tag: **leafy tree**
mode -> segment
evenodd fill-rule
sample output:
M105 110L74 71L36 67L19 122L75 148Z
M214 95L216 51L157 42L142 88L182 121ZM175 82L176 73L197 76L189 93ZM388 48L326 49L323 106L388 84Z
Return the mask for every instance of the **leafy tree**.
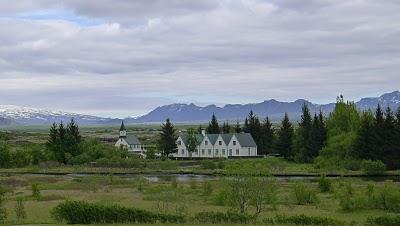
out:
M281 123L281 125L277 133L278 137L277 138L276 145L276 149L278 153L279 153L286 158L290 158L293 157L292 147L293 145L294 130L287 113L285 113L285 115Z
M161 129L162 130L159 139L159 148L160 146L162 156L168 158L170 154L178 152L177 151L177 146L176 141L177 139L176 130L171 122L169 118L167 118L165 123L162 124Z
M327 126L327 140L326 145L321 151L319 156L317 160L317 165L321 167L343 167L343 165L347 160L352 159L355 154L354 149L354 143L357 138L357 131L359 130L360 122L360 117L356 107L353 102L344 102L343 96L337 97L337 102L334 109L330 114L326 122Z
M222 131L220 131L220 127L219 127L217 119L214 113L212 116L212 118L207 129L207 133L212 134L218 134Z
M1 142L0 145L0 167L3 168L8 168L12 166L12 154L10 148L8 144L4 142Z
M192 155L192 153L196 151L196 149L200 143L197 139L196 136L196 132L195 134L194 129L190 128L188 131L188 132L187 149L190 154L190 158Z
M272 153L273 151L273 146L275 138L274 129L272 128L272 124L267 116L266 119L265 119L261 129L262 129L261 134L262 132L262 141L263 147L262 145L263 154Z

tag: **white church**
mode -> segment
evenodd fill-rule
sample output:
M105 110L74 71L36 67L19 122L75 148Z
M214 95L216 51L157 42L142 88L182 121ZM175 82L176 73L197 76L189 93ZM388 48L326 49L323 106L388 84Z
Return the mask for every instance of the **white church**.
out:
M223 158L246 157L253 157L257 156L257 146L251 134L247 133L218 134L206 134L204 129L201 134L196 134L196 139L199 144L194 152L190 153L187 149L188 134L184 134L180 135L177 140L178 152L173 154L173 157L178 158Z
M127 134L127 131L125 127L124 122L122 122L119 131L119 138L117 142L115 143L115 147L119 148L123 148L127 149L129 153L139 155L142 157L146 156L145 155L145 151L140 142L136 136L132 134Z

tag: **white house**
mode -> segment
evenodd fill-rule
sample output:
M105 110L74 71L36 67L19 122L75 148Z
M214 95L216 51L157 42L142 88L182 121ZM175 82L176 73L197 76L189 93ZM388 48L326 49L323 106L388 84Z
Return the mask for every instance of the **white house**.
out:
M173 157L180 158L219 158L242 157L252 157L257 156L257 146L251 134L247 133L221 134L207 134L203 130L201 134L196 134L196 139L199 144L196 149L196 151L192 153L188 152L186 145L188 140L188 135L184 134L180 135L177 140L178 152L173 154Z
M144 152L145 152L140 142L136 136L132 134L127 134L127 131L125 127L124 122L122 122L121 125L119 132L119 138L115 145L115 147L121 148L125 148L127 149L129 153L136 154L142 156L144 156Z

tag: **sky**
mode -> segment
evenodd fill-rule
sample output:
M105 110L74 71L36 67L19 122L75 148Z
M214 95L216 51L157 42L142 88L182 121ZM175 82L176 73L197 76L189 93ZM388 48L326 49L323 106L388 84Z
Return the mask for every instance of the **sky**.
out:
M0 1L0 104L6 104L58 110L102 116L121 117L142 115L160 105L176 103L194 103L201 106L209 104L253 103L271 99L291 101L301 98L317 103L334 102L337 95L342 93L347 99L356 100L368 96L374 96L400 89L400 1L395 0L165 0L18 0L18 1Z

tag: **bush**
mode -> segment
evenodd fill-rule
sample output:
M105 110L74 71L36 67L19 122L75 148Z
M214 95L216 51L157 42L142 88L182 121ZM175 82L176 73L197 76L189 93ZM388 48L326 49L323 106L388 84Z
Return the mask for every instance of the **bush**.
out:
M342 222L333 218L324 217L316 216L307 216L303 214L299 215L289 216L282 215L278 215L273 218L274 219L269 218L265 219L263 223L276 224L284 224L303 225L326 226L340 226L344 225L344 222Z
M380 175L385 173L386 168L385 164L381 161L379 160L375 161L371 160L364 160L363 162L362 160L361 167L362 171L369 175Z
M400 215L393 216L387 215L388 216L373 217L369 217L366 222L366 225L369 226L399 226L400 224Z
M331 192L332 190L332 181L324 175L321 175L321 176L318 181L319 188L321 192Z
M37 183L35 183L31 185L32 194L32 198L33 197L38 200L39 200L40 196L40 190Z
M15 208L15 213L17 221L17 222L21 222L19 221L26 219L27 215L25 210L24 201L20 196L18 199L17 197L17 200Z
M201 161L201 167L204 169L208 169L212 170L217 169L217 166L214 161L210 160L205 160Z
M223 224L226 223L244 224L249 223L252 219L253 221L253 217L248 215L235 212L230 212L229 210L227 213L217 212L201 212L195 215L194 220L195 221L199 223Z
M183 216L168 214L155 213L145 210L123 207L116 205L106 205L89 203L84 201L67 201L60 204L53 209L52 216L59 221L65 221L69 224L84 224L109 223L154 223L158 222L163 223L183 223L185 220Z
M378 189L376 189L377 191L376 196L375 194L376 200L376 205L379 208L392 212L400 213L400 188L393 183L386 182L384 186Z
M307 189L303 183L297 183L294 188L294 194L296 199L296 203L299 205L304 205L311 204L319 202L318 201L317 195L315 191L310 189Z

